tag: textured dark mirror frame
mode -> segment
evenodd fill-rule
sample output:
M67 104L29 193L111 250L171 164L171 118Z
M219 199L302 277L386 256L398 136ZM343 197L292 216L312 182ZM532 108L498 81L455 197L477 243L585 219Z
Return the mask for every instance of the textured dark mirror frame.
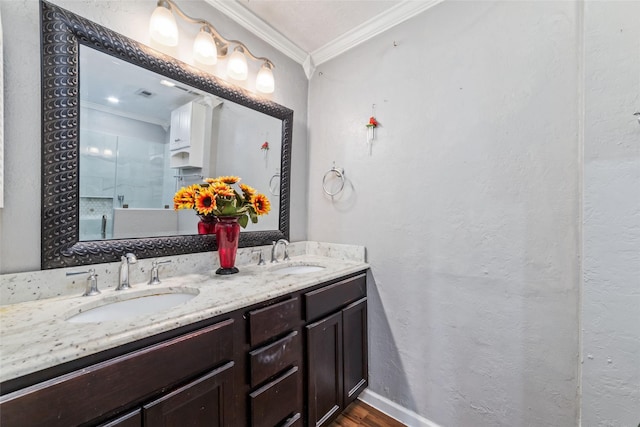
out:
M241 232L239 247L266 245L281 238L289 238L290 169L293 111L271 101L262 99L251 93L128 38L52 4L41 0L42 146L42 174L41 267L45 269L118 261L125 252L134 252L139 259L217 250L215 237L211 235L191 235L79 242L79 43L133 64L276 118L282 120L282 139L279 226L279 230Z

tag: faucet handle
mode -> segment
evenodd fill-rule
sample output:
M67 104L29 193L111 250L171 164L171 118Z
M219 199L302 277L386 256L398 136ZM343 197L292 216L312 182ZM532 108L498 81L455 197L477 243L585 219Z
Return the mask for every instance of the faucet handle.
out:
M89 276L87 279L87 287L86 292L82 295L85 296L93 296L97 295L101 293L98 289L97 277L98 275L96 274L94 269L90 269L89 272Z
M67 275L65 276L70 276L84 274L89 274L92 272L96 273L95 272L95 270L91 269L92 270L80 271L69 271L65 273Z
M150 279L148 283L150 285L157 285L161 283L161 282L159 278L159 265L169 263L171 263L171 260L167 260L163 261L153 261L152 264Z
M89 274L89 277L87 279L87 286L83 296L93 296L97 295L101 293L98 289L97 280L97 274L95 273L95 269L90 269L86 271L74 271L66 272L66 275L69 276L83 274Z
M260 265L265 265L265 261L263 257L263 254L261 249L256 250L252 251L252 253L259 253L259 257L258 264L256 265L262 266Z

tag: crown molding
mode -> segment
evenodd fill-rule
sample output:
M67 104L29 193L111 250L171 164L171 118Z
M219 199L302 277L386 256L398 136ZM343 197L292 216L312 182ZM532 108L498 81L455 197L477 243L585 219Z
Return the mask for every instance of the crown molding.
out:
M310 80L314 72L316 67L311 56L312 55L307 55L306 59L305 60L302 64L303 69L308 80Z
M279 32L236 1L222 0L204 0L210 5L226 15L231 19L292 59L303 66L307 78L311 78L315 67L339 55L389 29L444 1L445 0L406 0L365 22L313 52L309 53L300 48Z
M313 59L313 63L317 66L345 52L379 34L391 28L444 1L445 0L426 0L420 1L410 0L406 0L365 22L320 48L314 51L310 54Z
M236 1L220 0L204 0L209 4L242 26L298 63L302 65L308 56L307 52L300 48L276 30Z

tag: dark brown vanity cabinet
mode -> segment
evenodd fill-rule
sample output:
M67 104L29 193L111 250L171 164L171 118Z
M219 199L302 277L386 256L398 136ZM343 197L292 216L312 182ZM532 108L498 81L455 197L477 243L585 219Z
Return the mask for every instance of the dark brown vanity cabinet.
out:
M367 383L366 281L364 273L308 288L217 317L170 331L37 373L1 384L0 409L0 426L5 427L48 426L154 427L159 426L296 427L326 425L361 392Z
M328 425L367 385L368 378L366 278L364 274L305 294L306 319L313 322L306 326L307 365L308 427L318 427Z
M236 326L233 319L228 319L183 335L112 358L24 388L0 397L0 424L4 427L18 426L23 427L30 426L65 427L78 425L137 426L187 426L181 421L187 419L192 420L192 425L218 425L234 426L235 409L233 392L234 382L231 373L234 368L234 330ZM121 412L127 413L109 421L99 421Z

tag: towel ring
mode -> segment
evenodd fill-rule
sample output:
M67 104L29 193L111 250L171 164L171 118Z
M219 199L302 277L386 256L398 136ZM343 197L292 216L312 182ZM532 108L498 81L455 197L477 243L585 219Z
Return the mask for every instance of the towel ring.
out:
M332 197L340 193L344 188L345 182L344 169L336 168L335 164L331 169L324 174L322 184L324 192L328 195ZM338 189L334 192L329 191L327 188L327 180L331 175L335 175L340 181L340 185Z
M279 196L279 183L274 184L274 180L279 180L280 178L280 173L276 172L271 178L269 182L269 191L272 195L277 196Z

